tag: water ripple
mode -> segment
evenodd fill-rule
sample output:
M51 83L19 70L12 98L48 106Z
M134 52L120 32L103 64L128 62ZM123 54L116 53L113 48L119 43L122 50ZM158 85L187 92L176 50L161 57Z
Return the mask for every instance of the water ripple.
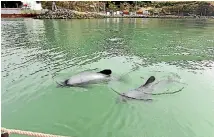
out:
M119 136L132 137L143 136L173 136L178 133L178 136L186 137L189 136L210 136L213 132L211 129L214 125L212 118L213 95L214 83L212 84L214 63L213 31L209 31L214 27L213 23L198 21L200 22L182 20L130 19L76 20L59 20L7 19L2 19L1 25L2 29L1 33L2 39L1 43L2 47L1 55L2 59L2 110L3 125L12 126L23 129L25 124L29 129L34 128L35 124L30 124L26 121L31 121L31 123L41 123L41 130L47 131L50 130L54 132L59 131L69 135L74 134L78 136L104 136L108 137ZM86 69L99 68L111 68L115 75L126 73L135 67L141 68L139 70L131 73L127 84L117 87L121 89L134 87L145 82L145 78L153 75L157 77L161 75L165 72L172 71L179 74L189 85L183 93L172 96L164 96L151 103L137 102L118 104L116 102L116 95L104 86L88 89L87 92L79 92L84 89L74 88L56 88L55 82L52 77L58 74L59 76L70 75ZM57 126L55 130L48 128ZM204 127L202 132L200 125Z

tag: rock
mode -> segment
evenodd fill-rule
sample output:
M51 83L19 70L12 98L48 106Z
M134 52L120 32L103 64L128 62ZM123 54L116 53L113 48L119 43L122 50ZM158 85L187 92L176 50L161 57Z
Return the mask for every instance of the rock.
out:
M36 17L34 18L39 19L82 19L97 18L105 18L105 16L103 15L98 14L98 13L82 12L78 12L73 10L65 9L58 9L54 11L50 10L46 11L42 13Z

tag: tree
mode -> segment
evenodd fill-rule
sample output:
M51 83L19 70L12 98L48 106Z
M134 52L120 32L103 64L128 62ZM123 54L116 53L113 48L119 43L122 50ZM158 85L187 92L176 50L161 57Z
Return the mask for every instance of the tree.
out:
M109 3L109 9L115 11L117 10L117 7L114 3L110 2Z

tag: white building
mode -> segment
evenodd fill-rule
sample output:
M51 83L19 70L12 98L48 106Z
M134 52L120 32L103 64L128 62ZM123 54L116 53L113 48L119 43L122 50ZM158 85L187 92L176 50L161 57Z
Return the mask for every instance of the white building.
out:
M40 1L30 0L22 0L24 6L25 4L29 6L26 7L29 8L32 10L42 10L42 6Z

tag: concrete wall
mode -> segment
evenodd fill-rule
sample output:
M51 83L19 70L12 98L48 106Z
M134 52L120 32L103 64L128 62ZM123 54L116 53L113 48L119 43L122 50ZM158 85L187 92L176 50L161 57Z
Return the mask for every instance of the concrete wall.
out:
M1 8L1 14L21 14L21 9L17 8Z

